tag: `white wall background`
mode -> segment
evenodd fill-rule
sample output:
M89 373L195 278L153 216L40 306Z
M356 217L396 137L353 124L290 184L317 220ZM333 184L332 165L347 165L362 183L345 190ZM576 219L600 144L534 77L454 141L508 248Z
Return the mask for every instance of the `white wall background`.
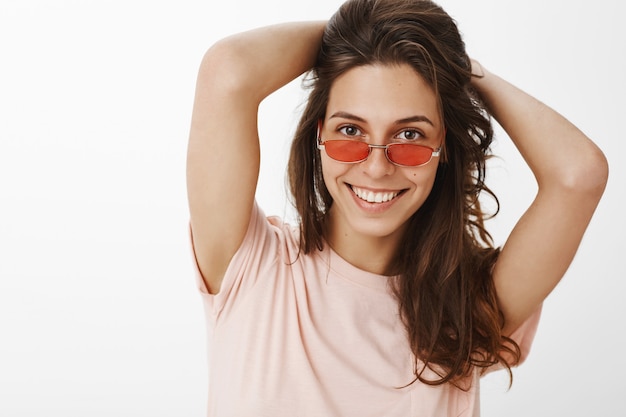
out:
M191 0L164 1L132 0L0 0L0 416L204 416L207 367L202 310L194 285L186 233L187 215L184 175L186 144L197 67L204 50L217 39L233 32L280 21L327 18L339 5L339 0L232 0L224 2ZM505 375L489 377L483 384L483 416L625 415L624 321L626 317L623 209L626 173L623 166L626 83L625 28L615 1L529 0L523 2L444 0L440 2L458 21L471 54L493 70L559 110L597 142L609 157L611 176L608 189L569 272L545 304L544 314L531 357L515 374L514 386L508 393ZM267 100L262 109L263 163L258 198L268 214L288 215L282 168L302 97L297 81ZM500 244L533 197L534 187L530 174L502 132L495 150L503 159L495 163L491 183L502 203L501 215L489 225Z

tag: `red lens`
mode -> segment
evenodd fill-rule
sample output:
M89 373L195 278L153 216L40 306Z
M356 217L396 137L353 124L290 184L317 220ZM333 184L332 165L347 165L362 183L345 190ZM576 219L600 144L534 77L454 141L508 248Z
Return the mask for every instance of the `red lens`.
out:
M369 147L367 143L351 140L330 140L323 143L326 152L330 158L342 162L359 162L367 159L369 152Z
M431 148L424 146L412 144L390 144L387 148L387 156L390 161L396 164L406 166L416 166L424 164L430 161L433 151Z
M386 146L370 145L364 142L352 140L331 140L322 142L328 156L336 161L348 163L355 163L365 161L369 156L371 147L384 148L389 161L397 165L404 166L417 166L425 164L430 161L433 153L432 149L428 147L414 144L394 143Z

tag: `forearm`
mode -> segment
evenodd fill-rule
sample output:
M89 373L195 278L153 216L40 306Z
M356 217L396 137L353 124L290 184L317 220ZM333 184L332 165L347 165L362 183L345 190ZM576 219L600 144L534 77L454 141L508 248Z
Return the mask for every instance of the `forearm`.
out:
M310 69L314 65L326 22L294 22L260 28L236 34L221 40L211 47L204 57L200 73L212 77L219 77L222 86L241 92L249 98L259 102L268 95Z
M472 71L480 76L474 77L472 83L483 99L491 113L512 140L535 175L540 187L556 185L568 188L587 189L602 185L605 180L606 160L597 146L575 126L551 108L474 62Z

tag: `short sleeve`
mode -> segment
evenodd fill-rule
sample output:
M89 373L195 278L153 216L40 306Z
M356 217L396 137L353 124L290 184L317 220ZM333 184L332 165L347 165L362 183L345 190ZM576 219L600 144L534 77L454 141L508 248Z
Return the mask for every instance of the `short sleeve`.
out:
M541 305L519 328L512 333L510 337L517 343L520 348L521 354L519 365L525 361L530 352L531 346L534 340L538 326L542 309Z
M520 349L520 359L516 366L521 365L527 358L530 352L532 344L534 340L541 315L542 305L537 308L537 310L527 319L511 334L510 338L517 343ZM497 364L487 369L486 368L485 374L505 368L502 364ZM504 357L508 356L505 352Z
M225 274L218 293L210 295L200 272L195 255L195 251L190 228L190 240L196 284L204 301L207 317L216 319L225 307L236 299L242 297L253 288L257 279L263 275L263 271L270 267L276 261L278 249L276 242L276 228L271 225L255 201L252 211L249 224L244 238L241 245L231 260Z

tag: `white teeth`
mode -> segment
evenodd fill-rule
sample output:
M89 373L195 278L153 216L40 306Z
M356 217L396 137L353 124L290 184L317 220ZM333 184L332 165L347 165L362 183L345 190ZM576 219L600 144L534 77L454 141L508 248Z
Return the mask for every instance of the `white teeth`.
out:
M353 192L361 199L371 203L380 203L389 201L396 197L400 192L381 192L377 193L352 186Z

